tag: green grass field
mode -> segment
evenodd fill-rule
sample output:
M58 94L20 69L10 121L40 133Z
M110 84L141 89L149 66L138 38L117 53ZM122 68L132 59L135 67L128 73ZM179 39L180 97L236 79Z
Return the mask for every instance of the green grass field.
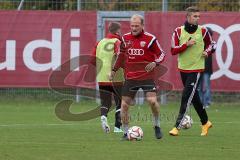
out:
M181 131L179 137L169 137L168 132L172 127L178 111L178 103L171 103L161 107L161 125L164 134L164 138L160 140L156 140L152 128L150 110L146 105L139 107L131 107L131 125L136 125L141 126L144 132L144 138L142 141L134 142L120 141L122 134L104 134L101 128L99 118L82 122L69 122L63 121L57 118L54 112L56 101L36 101L28 99L8 100L1 99L0 110L0 160L92 160L137 159L146 160L150 159L171 160L181 159L202 160L214 159L219 160L235 160L239 158L240 142L239 138L240 134L240 104L213 104L208 110L209 116L214 125L207 137L200 137L200 125L198 117L192 108L191 112L194 122L192 129ZM73 113L83 112L95 107L95 102L87 101L82 101L80 104L74 104L71 109ZM111 112L109 116L111 125L113 128L113 118L114 112Z

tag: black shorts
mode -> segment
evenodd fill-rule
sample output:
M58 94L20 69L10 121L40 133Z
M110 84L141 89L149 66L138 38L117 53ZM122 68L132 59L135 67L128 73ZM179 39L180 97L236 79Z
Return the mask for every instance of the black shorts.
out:
M101 105L102 106L109 108L112 106L112 95L113 95L115 102L117 108L120 108L121 106L121 95L122 85L110 86L99 85L99 91L100 95Z
M127 96L133 98L134 98L137 92L140 88L144 91L145 95L148 92L155 92L157 91L156 88L155 84L153 80L149 79L150 80L126 80L124 83L122 91L122 96Z

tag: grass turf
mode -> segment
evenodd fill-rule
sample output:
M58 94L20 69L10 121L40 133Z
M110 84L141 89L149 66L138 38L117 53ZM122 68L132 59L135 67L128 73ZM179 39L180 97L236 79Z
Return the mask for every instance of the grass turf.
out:
M213 127L210 131L207 137L200 137L200 123L195 111L191 108L191 114L195 123L191 129L181 131L179 137L172 137L167 134L173 125L179 108L179 103L171 103L161 107L161 125L164 135L163 139L159 140L155 140L153 129L151 123L151 117L150 110L147 105L131 107L131 125L136 125L141 126L144 132L144 140L137 142L133 142L119 141L122 135L113 133L108 134L104 134L100 125L99 117L88 121L83 121L71 122L63 121L57 118L54 111L56 102L52 101L38 101L26 99L14 100L2 100L0 107L0 159L4 160L92 160L99 159L109 160L128 159L157 159L166 160L187 159L196 160L209 159L228 160L235 159L240 156L239 150L240 146L239 135L240 137L240 108L239 104L221 104L215 103L207 110L210 119L213 123ZM97 106L94 101L82 101L81 103L75 104L71 107L71 111L75 113L86 111ZM114 112L109 113L109 121L113 129L114 122Z

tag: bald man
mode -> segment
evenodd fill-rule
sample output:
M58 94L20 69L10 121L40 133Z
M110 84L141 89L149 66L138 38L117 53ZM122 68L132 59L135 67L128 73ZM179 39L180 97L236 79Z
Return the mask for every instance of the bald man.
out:
M157 99L156 87L154 81L154 69L164 60L165 54L160 45L156 37L156 36L144 31L144 18L140 15L136 15L131 16L130 24L131 32L124 34L122 38L122 41L125 49L119 54L116 61L112 71L111 78L115 75L115 73L120 67L124 65L125 76L125 80L122 92L121 115L123 131L124 131L123 140L128 140L127 135L128 128L129 122L129 107L135 96L137 92L140 88L145 92L146 99L150 106L153 116L153 126L155 133L155 137L160 140L163 136L161 131L160 126L159 110L160 106Z

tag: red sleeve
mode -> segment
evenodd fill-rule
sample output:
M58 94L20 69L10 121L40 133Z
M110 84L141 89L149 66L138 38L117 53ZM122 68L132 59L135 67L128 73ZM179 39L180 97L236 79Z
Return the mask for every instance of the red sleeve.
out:
M92 51L92 56L91 54L90 62L92 65L96 66L96 52L97 46L99 42L98 41Z
M181 28L179 27L180 28L176 28L172 36L171 45L171 51L172 55L176 55L181 53L187 49L187 47L186 43L185 43L181 45L179 45L179 38L181 34Z
M124 68L123 65L124 60L124 56L125 56L123 52L119 53L121 54L118 54L115 62L113 66L113 70L116 71L121 67Z
M121 41L119 40L115 42L114 45L114 52L115 54L119 54L120 53L120 49Z
M155 62L158 64L164 61L165 57L165 53L161 47L157 39L155 40L154 41L150 47L150 50L154 52L152 53L155 53Z
M119 52L118 52L116 60L113 66L113 70L116 71L121 67L122 68L124 68L125 56L126 49L125 48L124 43L120 41L119 50Z
M214 43L210 34L207 29L203 27L202 30L203 39L204 43L204 47L205 51L209 54L208 55L212 53L211 50L212 52L213 45L216 43Z

